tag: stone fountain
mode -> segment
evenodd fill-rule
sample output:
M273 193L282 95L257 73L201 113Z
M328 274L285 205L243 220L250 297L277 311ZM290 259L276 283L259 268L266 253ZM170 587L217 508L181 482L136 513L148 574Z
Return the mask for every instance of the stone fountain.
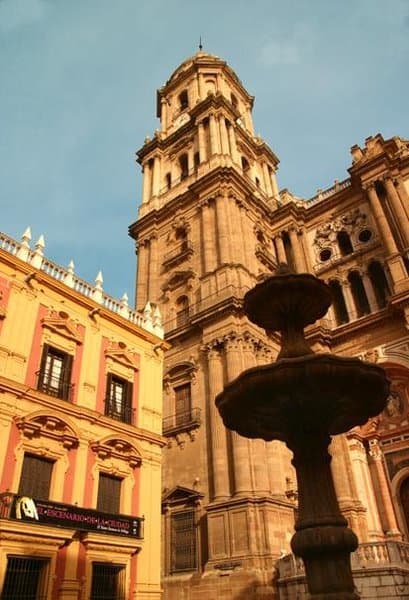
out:
M293 462L297 473L299 510L291 545L294 554L303 558L311 600L356 600L360 597L355 591L350 562L350 553L357 548L358 542L339 509L330 467L331 458L328 452L330 436L343 433L377 415L384 409L390 386L381 367L357 359L313 352L305 339L304 327L324 316L333 300L328 285L311 274L293 274L283 264L275 274L257 285L244 297L244 310L250 320L269 332L277 331L281 333L281 350L275 363L249 369L227 385L222 393L217 396L216 404L226 427L245 437L284 441L293 453Z

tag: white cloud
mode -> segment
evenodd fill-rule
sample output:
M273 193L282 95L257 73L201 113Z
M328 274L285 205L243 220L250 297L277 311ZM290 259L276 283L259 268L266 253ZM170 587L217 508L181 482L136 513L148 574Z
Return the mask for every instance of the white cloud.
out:
M12 30L29 25L42 19L45 13L45 3L41 0L0 0L0 29L4 31Z
M292 31L285 37L282 32L274 32L270 39L266 41L261 47L258 54L258 62L267 67L275 65L294 65L302 63L305 55L310 53L312 46L313 37L310 28L304 24L299 23L294 26Z

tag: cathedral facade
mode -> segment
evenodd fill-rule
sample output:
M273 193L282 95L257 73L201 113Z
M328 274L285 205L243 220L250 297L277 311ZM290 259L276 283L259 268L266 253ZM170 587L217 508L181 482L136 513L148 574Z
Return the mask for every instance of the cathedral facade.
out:
M282 263L286 263L296 272L312 272L330 284L335 301L326 316L306 331L313 350L358 357L384 365L392 384L386 412L363 426L333 439L331 446L333 475L341 509L361 542L352 560L356 584L364 599L376 588L378 598L409 597L409 312L409 141L396 137L386 140L379 134L351 148L352 159L347 179L305 200L277 187L276 176L279 160L266 143L253 132L252 111L253 99L231 68L219 58L201 51L181 64L157 94L157 114L161 123L153 138L147 138L137 157L143 171L143 196L137 220L129 227L137 249L136 309L143 308L148 299L161 308L167 341L172 345L165 356L163 433L168 443L164 451L162 580L165 600L304 598L305 588L302 566L291 554L290 544L297 507L297 485L290 452L283 443L246 439L224 428L214 403L215 396L243 370L275 360L279 342L248 321L243 313L243 295L261 279Z

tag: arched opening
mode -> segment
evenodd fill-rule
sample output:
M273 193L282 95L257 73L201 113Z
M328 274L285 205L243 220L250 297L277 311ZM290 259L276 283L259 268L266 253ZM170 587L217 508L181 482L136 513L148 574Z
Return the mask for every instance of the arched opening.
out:
M409 531L409 477L407 477L402 483L400 487L400 491L399 493L403 516L405 520L406 530Z
M379 308L383 308L386 306L388 298L390 295L390 291L387 279L383 268L381 264L377 261L373 261L368 267L368 271L369 277L373 287L377 302Z
M341 256L345 256L352 253L353 251L352 243L351 242L350 237L346 231L339 231L337 234L337 241Z
M296 272L293 250L290 238L288 232L283 232L282 234L282 238L286 257L287 263L290 269Z
M248 160L243 156L241 157L241 161L242 169L244 174L249 175L250 166Z
M177 299L176 304L176 326L181 327L187 324L188 320L189 312L189 301L187 296L182 296Z
M185 154L183 154L179 157L180 173L180 178L181 180L185 179L188 175L188 156L185 152Z
M329 283L333 298L333 308L335 316L337 326L341 325L345 323L349 322L349 318L348 314L341 284L336 280L331 280Z
M194 155L194 166L196 172L198 168L200 163L200 157L199 152L195 152Z
M348 276L348 280L350 284L351 288L351 292L353 297L358 318L359 317L370 313L370 308L368 300L364 286L360 274L356 271L351 271Z
M179 95L179 106L181 111L182 111L188 108L189 104L188 94L187 90L183 90Z
M167 172L165 176L165 185L167 190L169 190L171 187L171 173Z
M257 187L260 188L260 181L258 177L255 177L255 182Z
M237 110L238 108L238 102L237 98L234 93L231 93L231 102L234 109Z
M175 238L176 242L180 244L180 250L183 251L187 250L188 241L186 228L180 227L178 229L177 227L175 234Z

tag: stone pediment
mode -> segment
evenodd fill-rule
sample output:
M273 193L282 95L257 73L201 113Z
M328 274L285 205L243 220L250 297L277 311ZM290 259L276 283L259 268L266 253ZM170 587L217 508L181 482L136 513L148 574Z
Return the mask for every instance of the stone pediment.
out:
M44 317L42 320L42 326L47 329L79 344L83 342L82 336L78 329L78 325L73 320L69 318L68 314L63 311L55 312L57 311L52 311L49 316Z
M36 414L31 416L17 418L16 421L17 428L23 433L25 437L32 439L42 437L49 438L57 441L62 444L65 448L70 449L78 446L78 436L74 430L64 421L55 415Z
M128 368L137 369L139 366L139 358L134 354L128 350L120 348L118 349L114 349L108 348L105 352L105 358L109 359L122 365Z
M162 501L163 504L181 504L179 503L193 504L200 500L205 495L197 491L181 486L175 486L175 487L167 491L163 494Z
M162 287L163 291L169 290L173 290L179 286L184 284L189 281L189 279L195 277L195 272L191 269L183 271L177 271L172 274Z
M95 441L90 443L91 448L101 459L116 458L125 461L133 468L141 465L142 461L141 455L137 447L130 441L124 438L112 438L102 441Z

